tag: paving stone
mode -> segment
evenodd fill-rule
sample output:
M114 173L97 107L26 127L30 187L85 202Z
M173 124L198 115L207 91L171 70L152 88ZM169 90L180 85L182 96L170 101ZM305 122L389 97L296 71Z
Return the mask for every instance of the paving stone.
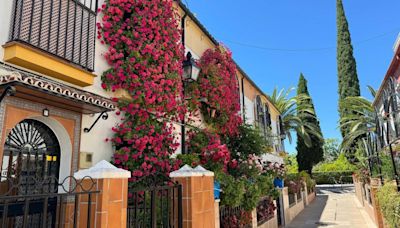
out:
M362 215L365 214L364 209L357 204L355 194L348 185L345 190L339 187L326 189L328 188L319 189L317 196L313 203L307 207L288 225L285 227L292 228L345 228L376 228L376 226L370 218Z

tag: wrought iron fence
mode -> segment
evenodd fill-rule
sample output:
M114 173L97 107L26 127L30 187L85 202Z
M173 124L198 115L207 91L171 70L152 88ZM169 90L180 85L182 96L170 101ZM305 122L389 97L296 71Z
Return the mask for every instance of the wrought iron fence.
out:
M301 192L297 192L299 193L296 193L297 197L297 202L300 202L302 200L302 196Z
M15 0L10 36L9 40L22 42L33 46L53 55L60 57L68 61L78 65L90 71L94 70L94 59L96 32L96 18L97 0Z
M37 228L42 227L62 227L66 226L81 227L91 227L91 223L95 208L92 203L93 196L99 192L94 190L96 184L93 179L87 177L79 181L72 177L67 177L61 183L53 177L39 179L31 177L27 178L1 177L0 186L0 226L5 228L12 227L16 228L23 227Z
M252 219L251 212L246 211L241 207L234 207L220 206L219 211L220 209L220 227L223 228L239 227L248 228L252 227Z
M289 200L289 207L291 207L295 205L296 203L295 194L288 194Z
M154 228L158 227L179 228L183 228L182 205L182 185L174 183L170 185L151 187L144 189L130 189L129 193L127 219L127 227L136 228L145 228L150 227Z

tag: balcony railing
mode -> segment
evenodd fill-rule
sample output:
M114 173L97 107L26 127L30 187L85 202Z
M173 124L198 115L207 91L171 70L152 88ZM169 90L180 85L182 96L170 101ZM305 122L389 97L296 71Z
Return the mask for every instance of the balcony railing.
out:
M37 48L43 51L61 58L67 61L75 64L89 71L93 71L94 67L94 59L96 31L96 16L97 0L14 0L14 8L11 28L9 40L21 42Z

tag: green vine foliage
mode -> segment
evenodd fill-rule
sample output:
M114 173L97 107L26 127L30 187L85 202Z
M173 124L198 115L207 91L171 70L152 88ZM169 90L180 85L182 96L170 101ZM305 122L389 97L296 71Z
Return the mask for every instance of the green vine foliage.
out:
M245 179L241 178L237 179L230 175L221 173L218 178L221 184L221 187L223 190L221 197L221 205L223 205L231 207L236 207L241 206L243 201L247 200L244 198L246 190L246 184Z
M183 164L187 164L193 167L198 165L200 163L200 159L198 155L196 154L178 154L176 158L181 161L182 161Z
M307 188L309 192L314 189L316 185L316 181L312 179L310 175L305 171L300 172L299 174L304 181L305 181L306 185Z
M395 186L390 183L386 184L378 190L377 197L382 213L388 225L392 228L396 228L400 226L400 195L397 191Z
M247 124L242 124L244 125L239 126L239 134L231 136L225 137L225 142L230 150L233 158L239 159L239 158L243 159L247 159L250 154L253 154L259 156L265 153L266 146L270 146L267 140L262 136L260 131L252 126Z

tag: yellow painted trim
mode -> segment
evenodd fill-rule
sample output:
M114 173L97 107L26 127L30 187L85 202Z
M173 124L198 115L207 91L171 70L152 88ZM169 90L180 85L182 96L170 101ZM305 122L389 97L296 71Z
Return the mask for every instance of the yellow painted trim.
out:
M41 73L48 76L52 77L83 87L93 85L94 81L95 75L90 72L68 63L56 57L43 52L38 49L16 42L12 42L3 46L4 48L4 61Z

